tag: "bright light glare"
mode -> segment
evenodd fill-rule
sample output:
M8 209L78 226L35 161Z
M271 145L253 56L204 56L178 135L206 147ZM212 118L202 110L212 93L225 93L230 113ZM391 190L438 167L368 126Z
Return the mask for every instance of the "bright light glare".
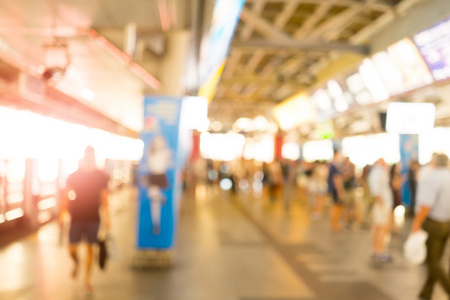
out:
M38 164L38 178L43 181L53 181L57 179L58 175L58 160L54 159L39 159Z
M205 120L207 120L208 108L208 100L203 97L185 97L183 105L183 118L186 126L190 129L196 129L198 130L204 127Z
M206 132L209 128L210 124L210 120L208 119L204 119L206 120L201 121L198 128L196 129L200 132Z
M220 181L220 185L221 189L225 191L229 191L233 186L233 184L231 180L227 178L225 178Z
M402 205L397 206L394 210L394 214L396 218L399 218L404 217L405 213L405 207Z
M56 198L52 197L38 202L38 209L41 210L49 209L50 208L55 207L57 203Z
M17 194L8 195L7 199L9 204L22 202L24 200L24 196L23 193L15 193Z
M24 180L25 176L25 160L14 159L9 161L8 160L7 171L7 178L8 182L21 182Z
M256 117L255 116L254 122L254 126L255 130L260 131L264 131L268 130L269 126L269 122L268 122L267 118L261 115L260 115Z
M24 213L22 209L23 208L19 208L6 212L5 216L7 221L10 221L21 217L25 214Z
M261 136L257 139L248 139L244 148L243 156L247 160L253 159L260 162L265 162L269 163L273 161L274 157L274 138L273 134L266 134Z
M139 160L142 155L143 148L143 144L140 140L123 137L99 130L90 130L86 127L81 125L71 124L58 120L42 116L34 113L12 109L4 107L0 107L0 127L9 129L0 131L0 139L7 142L3 143L0 149L0 159L10 159L16 158L22 160L25 158L36 158L46 160L50 159L79 160L83 155L85 148L91 140L91 144L103 158L127 160Z
M245 141L245 139L242 135L238 134L228 133L230 134L210 134L205 132L201 134L200 139L200 149L202 153L203 157L212 159L216 160L227 161L231 161L241 157Z
M298 144L296 143L284 143L282 147L282 154L283 158L289 159L294 161L299 159L300 157L300 148Z
M394 221L396 225L397 226L402 227L405 221L405 211L406 211L404 206L402 205L398 205L394 210Z
M85 88L80 91L80 95L87 100L92 101L94 100L96 95L95 94L93 91L86 88Z
M400 161L400 147L399 136L396 134L377 134L375 135L360 136L344 138L342 142L342 151L343 155L349 157L352 163L354 163L357 167L362 168L366 165L371 165L378 159L381 157L388 163L395 163Z
M359 69L361 75L363 79L364 83L376 102L387 100L390 96L388 91L386 87L382 81L371 59L365 59L361 65Z
M106 159L115 160L123 160L138 161L142 157L144 146L143 142L141 140L120 136L98 129L89 129L88 134L88 143L96 149L97 164L102 165Z
M333 145L332 141L327 139L327 140L308 141L304 144L303 149L304 160L310 162L318 160L325 160L329 161L332 160L333 156Z
M415 134L425 132L430 130L434 127L435 119L435 105L432 103L414 103L392 102L388 104L386 124L386 131L390 132L406 134Z
M247 132L255 130L254 129L254 127L253 120L249 118L239 118L233 125L233 130L237 132L243 131Z
M433 153L436 152L440 153L444 153L450 156L450 128L436 128L428 132L419 135L419 163L423 165L430 161Z

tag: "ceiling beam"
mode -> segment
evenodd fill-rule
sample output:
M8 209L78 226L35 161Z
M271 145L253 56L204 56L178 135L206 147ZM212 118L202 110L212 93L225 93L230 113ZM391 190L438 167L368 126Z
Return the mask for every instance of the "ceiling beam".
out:
M318 26L307 38L314 39L320 39L331 40L339 34L351 21L353 19L358 16L365 7L365 6L361 4L359 5L355 5L349 8L330 18L326 21Z
M246 22L244 27L240 35L240 39L245 40L251 39L250 38L254 29L254 24ZM252 12L257 15L259 15L262 11L263 10L265 5L265 1L260 1L256 3L255 4L252 8Z
M285 27L287 23L294 14L295 14L296 10L300 4L300 2L298 1L293 0L291 1L286 3L284 6L282 11L275 20L274 24L276 28L280 29L281 30Z
M257 67L261 61L264 57L265 56L265 52L262 50L257 50L250 59L248 63L246 64L245 69L246 70L250 72L254 72Z
M330 1L329 3L322 3L320 7L315 10L314 12L305 22L294 34L294 38L298 40L304 38L310 34L313 30L317 23L324 17L325 17L328 12L331 8L334 2Z
M336 51L356 53L366 55L370 53L370 50L368 46L353 45L342 43L311 42L309 41L292 41L272 40L255 39L244 42L240 41L233 42L232 47L243 50L244 49L252 50L263 49L280 49L307 50L330 51Z
M385 27L390 23L395 20L396 14L392 11L388 11L372 22L350 38L349 41L352 44L362 44L368 42L371 37L376 33L380 31L381 29Z
M287 41L291 40L291 37L289 35L278 29L272 24L260 16L252 12L244 7L241 14L241 19L247 24L249 24L264 37L268 39Z
M229 56L226 61L226 64L224 69L222 78L224 79L228 79L232 78L238 65L239 65L239 61L241 56L241 52L237 49L233 49L230 52Z

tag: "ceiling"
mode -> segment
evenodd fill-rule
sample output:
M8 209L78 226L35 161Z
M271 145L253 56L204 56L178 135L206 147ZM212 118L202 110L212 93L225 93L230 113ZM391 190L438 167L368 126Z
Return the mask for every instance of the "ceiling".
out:
M135 131L139 131L142 125L142 101L144 93L155 93L161 84L158 80L158 67L147 63L144 59L150 53L163 54L164 50L161 34L170 30L190 28L191 16L189 9L192 0L116 0L0 0L0 58L16 68L40 77L46 67L52 71L61 69L64 75L60 81L53 81L52 88L71 96L85 106L99 111L107 117ZM8 90L8 85L17 85L15 72L0 65L1 87ZM60 111L56 104L41 103L50 114L52 109ZM132 42L128 45L140 45L127 49L127 28L130 28ZM88 114L84 117L88 123L92 116ZM12 74L7 74L1 70L6 70ZM31 110L36 105L30 105Z
M421 1L415 0L246 0L240 19L217 92L210 106L209 113L212 118L225 124L224 128L229 128L232 121L240 117L254 117L260 114L270 118L270 109L276 104L302 91L306 91L327 78L359 62L370 53L370 39L379 32L387 29L390 23L398 16L406 14L408 10Z
M65 76L48 88L52 93L61 92L71 97L93 113L80 115L75 109L60 105L55 100L33 100L29 108L41 107L41 111L53 115L65 112L68 119L81 120L92 125L92 120L100 111L108 120L100 124L111 131L119 125L136 132L142 128L142 100L144 94L157 94L160 86L161 70L159 63L167 51L165 33L175 30L189 30L192 37L191 52L198 56L202 34L206 33L215 0L0 0L0 60L0 104L11 104L18 91L10 91L18 87L19 69L40 76L44 70L61 64ZM344 69L359 62L370 53L371 37L387 29L397 16L407 14L412 7L425 0L246 0L216 94L209 107L209 118L222 122L226 131L238 117L271 116L270 109L276 104L302 91L307 90ZM186 86L187 93L195 93L197 87Z

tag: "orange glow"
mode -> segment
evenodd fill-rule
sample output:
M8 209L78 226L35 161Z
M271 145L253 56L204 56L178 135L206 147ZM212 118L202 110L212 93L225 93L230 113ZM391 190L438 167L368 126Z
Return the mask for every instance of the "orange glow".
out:
M273 115L280 127L284 130L288 130L296 127L302 124L314 122L317 116L316 112L309 98L308 94L303 92L292 97L275 106L272 111Z

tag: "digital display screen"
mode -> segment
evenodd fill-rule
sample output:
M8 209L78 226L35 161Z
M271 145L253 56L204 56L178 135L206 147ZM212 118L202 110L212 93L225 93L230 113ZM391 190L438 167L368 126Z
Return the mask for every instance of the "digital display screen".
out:
M423 58L431 71L433 78L438 81L450 78L450 18L449 18L419 33L414 36L414 42L419 50Z
M396 95L405 92L406 88L403 79L402 71L393 58L386 52L382 51L383 52L379 52L372 56L372 62L374 63L375 67L380 75L383 82L385 84L391 95Z
M319 89L315 91L311 97L312 102L316 108L317 110L317 115L318 121L321 121L326 120L332 117L333 117L336 112L333 105L332 100L327 90L325 89Z
M346 98L345 97L344 92L341 86L334 80L330 80L327 84L329 94L330 94L333 100L334 107L337 112L344 112L349 109L349 105Z
M365 86L366 86L375 102L383 101L389 99L390 95L386 87L380 77L374 65L370 59L365 59L361 65L359 69L361 76Z
M366 105L373 103L373 100L371 95L364 84L363 80L360 74L358 72L347 77L345 81L348 87L349 91L353 96L355 99L356 103L363 106Z
M433 79L427 67L414 43L409 39L404 39L390 46L387 51L389 55L397 64L402 73L403 83L407 91L433 83Z
M431 103L415 103L393 102L388 105L386 124L386 131L389 132L403 134L417 134L431 129L434 127L435 117L435 105Z

